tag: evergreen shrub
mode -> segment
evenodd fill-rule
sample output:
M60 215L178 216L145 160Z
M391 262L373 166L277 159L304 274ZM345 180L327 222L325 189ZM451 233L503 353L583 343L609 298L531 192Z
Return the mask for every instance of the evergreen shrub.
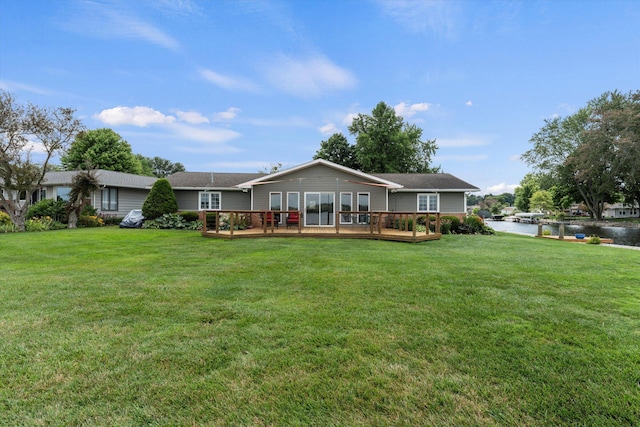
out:
M160 217L165 214L172 214L177 213L178 209L177 200L168 179L162 178L155 182L149 194L143 203L142 212L145 220L152 220Z

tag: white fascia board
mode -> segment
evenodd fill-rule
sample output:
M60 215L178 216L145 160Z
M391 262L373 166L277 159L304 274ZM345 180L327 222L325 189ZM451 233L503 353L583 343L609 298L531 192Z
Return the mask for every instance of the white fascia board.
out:
M403 187L396 183L382 179L373 175L367 174L332 162L322 159L318 159L299 165L295 166L291 168L258 178L258 179L239 184L236 186L242 188L247 188L259 183L266 181L275 180L281 176L319 164L327 166L344 172L350 174L379 183L384 184L391 188L398 189Z

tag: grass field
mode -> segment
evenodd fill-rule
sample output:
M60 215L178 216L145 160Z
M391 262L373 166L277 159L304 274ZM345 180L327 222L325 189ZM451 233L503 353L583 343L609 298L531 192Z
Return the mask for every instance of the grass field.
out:
M442 240L418 244L347 240L269 239L222 241L201 238L197 232L104 228L0 235L0 425L343 425L530 426L575 425L602 426L637 425L640 421L640 255L637 251L500 234L496 236L444 236Z

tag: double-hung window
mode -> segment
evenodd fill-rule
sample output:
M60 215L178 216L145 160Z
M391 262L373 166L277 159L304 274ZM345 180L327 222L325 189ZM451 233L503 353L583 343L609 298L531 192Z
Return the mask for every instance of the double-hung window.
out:
M118 211L118 188L105 188L102 190L101 211Z
M424 193L422 194L418 194L417 198L418 212L439 212L439 198L437 193Z
M221 210L221 192L199 192L199 210Z

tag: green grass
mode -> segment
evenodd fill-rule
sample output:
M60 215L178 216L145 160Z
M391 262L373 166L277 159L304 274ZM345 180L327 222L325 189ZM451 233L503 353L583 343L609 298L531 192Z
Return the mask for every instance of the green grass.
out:
M197 232L105 228L0 235L0 425L363 425L436 425L440 426L511 425L637 425L640 420L640 255L637 251L500 234L496 236L444 236L443 240L418 244L347 240L271 239L223 241L201 238Z

